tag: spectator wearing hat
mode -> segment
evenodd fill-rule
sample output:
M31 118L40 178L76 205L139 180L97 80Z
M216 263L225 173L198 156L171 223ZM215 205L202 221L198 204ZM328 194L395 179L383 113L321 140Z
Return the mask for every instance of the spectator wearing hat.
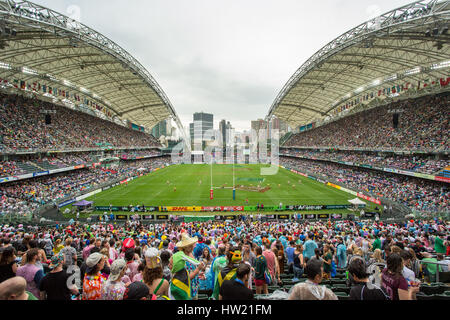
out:
M198 291L199 279L199 274L204 268L203 264L196 260L193 256L194 247L198 240L196 237L192 238L186 233L182 233L181 240L175 246L180 250L172 256L171 261L173 278L171 283L170 290L172 297L176 300L187 300L196 299Z
M316 259L311 259L307 264L305 270L308 279L303 283L299 283L294 286L291 290L288 300L338 300L337 296L329 289L325 286L321 286L320 284L323 278L323 270L322 263Z
M71 300L71 295L78 295L79 293L78 289L74 283L68 288L68 282L70 275L66 273L63 269L64 262L65 256L61 251L59 254L52 257L49 267L51 271L46 275L44 277L41 282L39 287L41 300Z
M100 300L102 296L102 287L106 279L101 273L101 271L105 265L106 257L98 252L96 252L91 254L88 258L86 262L87 267L83 282L83 287L82 300Z
M219 300L253 300L254 296L253 291L248 288L249 276L250 276L251 268L247 263L243 262L238 267L236 271L236 280L225 280L220 288Z
M126 285L121 281L125 274L127 267L126 261L122 259L119 259L114 261L111 265L111 269L109 277L102 287L101 300L123 300L123 296L126 289Z
M26 290L27 286L27 281L22 277L14 277L0 283L0 300L39 300L31 293Z
M218 273L218 277L214 287L213 296L219 297L220 289L222 285L225 280L230 280L234 281L236 278L236 271L238 267L242 261L242 255L240 247L235 246L230 248L226 254L227 258L227 265Z
M151 293L158 296L168 296L169 284L167 280L163 278L163 271L160 257L156 248L150 248L146 250L145 255L146 264L143 273L143 279L144 283L148 286Z

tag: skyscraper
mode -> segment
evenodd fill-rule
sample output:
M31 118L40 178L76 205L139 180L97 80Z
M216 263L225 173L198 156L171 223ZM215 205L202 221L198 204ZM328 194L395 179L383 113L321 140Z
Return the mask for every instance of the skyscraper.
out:
M209 130L213 130L214 126L214 117L212 114L208 114L203 112L199 113L194 113L193 118L194 122L190 125L190 129L192 144L194 150L203 150L205 147L207 141L212 141L206 138L205 133Z
M162 120L164 121L159 122L156 126L152 128L152 134L154 137L158 139L162 136L167 136L167 122L166 120Z
M230 122L225 120L222 120L219 124L219 130L222 136L222 139L223 147L226 147L228 143L229 145L231 142L231 137L232 133L231 130L233 129Z

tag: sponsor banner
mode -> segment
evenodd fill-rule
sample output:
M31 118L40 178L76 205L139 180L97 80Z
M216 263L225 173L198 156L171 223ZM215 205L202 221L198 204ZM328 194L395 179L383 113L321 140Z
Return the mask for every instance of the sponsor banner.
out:
M79 201L85 199L101 192L102 192L102 189L98 189L96 190L91 192L84 195L80 196L76 198L76 201Z
M226 215L225 220L231 220L229 221L233 220L236 220L236 216L227 216Z
M376 204L381 205L381 204L380 200L370 197L360 193L358 193L357 196L365 200L372 202Z
M217 206L215 207L196 207L201 209L197 211L200 211L208 212L217 211L222 212L226 211L233 212L237 211L240 212L245 210L243 206L233 206L225 207L221 206Z
M329 219L330 215L329 217L329 214L319 214L318 217L320 219Z
M169 215L156 215L156 219L159 220L167 220L169 219Z
M327 183L327 185L337 189L340 190L342 189L342 187L334 184L332 183Z
M159 211L159 207L145 207L145 211L148 212L155 212Z
M333 214L331 215L332 219L342 219L343 217L343 215L341 214Z
M318 178L317 181L321 183L326 184L327 182Z
M110 208L109 206L96 206L95 209L97 211L120 211L121 207L117 207L115 206Z
M326 209L326 206L320 205L289 205L291 206L286 206L286 209L289 210L293 210L310 211L315 211L322 210Z
M144 220L154 220L155 216L153 215L145 215L141 218Z
M80 165L79 165L72 167L75 169L82 169L86 167L86 165L84 164Z
M111 188L112 188L112 186L108 186L103 188L102 187L102 191L105 191Z
M59 173L62 172L71 171L75 169L75 167L66 167L68 168L63 168L52 170L49 171L49 174Z
M370 218L375 217L376 213L374 212L365 212L364 217L369 217Z
M317 178L312 176L308 176L310 175L306 176L310 179L315 180L313 181L317 181Z
M427 174L418 173L414 173L414 176L417 177L431 180L435 180L435 176Z
M33 177L37 177L47 175L51 174L50 173L50 171L44 171L42 172L37 172L33 173Z
M274 215L267 215L264 217L268 220L276 220L276 216Z
M373 167L370 165L362 164L359 166L372 169Z
M445 182L450 183L450 178L438 176L436 176L435 179L437 181Z
M124 184L128 182L130 180L126 179L122 181L120 181L120 184Z
M326 209L346 209L351 208L351 205L328 205L327 204Z
M176 207L168 206L167 209L168 212L200 212L202 209L202 207Z
M116 215L116 220L128 220L128 216L126 215Z
M340 190L351 194L355 196L357 196L357 192L351 190L343 187L342 186Z
M223 216L215 216L215 220L219 221L223 220Z
M312 220L316 219L316 215L314 214L307 214L303 216L306 218L304 219Z
M289 215L279 215L278 214L277 219L282 220L289 220Z
M13 176L15 177L10 177L0 178L0 183L4 183L8 182L15 181L19 180L24 179L19 176Z
M75 202L76 200L74 199L70 199L72 200L68 200L59 204L58 203L58 208L60 208L71 204Z

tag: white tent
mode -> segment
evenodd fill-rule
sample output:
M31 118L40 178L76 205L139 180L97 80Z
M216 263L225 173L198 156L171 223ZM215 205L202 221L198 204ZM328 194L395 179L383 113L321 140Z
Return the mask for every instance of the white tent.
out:
M356 198L352 200L349 200L347 201L355 205L366 205L366 203L362 201L358 198Z

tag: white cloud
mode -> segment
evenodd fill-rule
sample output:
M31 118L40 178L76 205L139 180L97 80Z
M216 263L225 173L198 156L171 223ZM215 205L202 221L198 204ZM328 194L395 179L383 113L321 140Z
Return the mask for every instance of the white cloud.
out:
M230 121L239 130L250 129L250 121L265 117L278 93L296 70L312 55L323 46L341 34L380 13L386 12L409 2L404 0L380 0L376 2L364 0L327 0L310 2L294 0L222 0L131 0L127 1L115 0L36 0L35 2L75 18L113 40L138 59L154 77L169 97L184 125L188 126L194 112L202 111L214 113L216 124L223 118Z

